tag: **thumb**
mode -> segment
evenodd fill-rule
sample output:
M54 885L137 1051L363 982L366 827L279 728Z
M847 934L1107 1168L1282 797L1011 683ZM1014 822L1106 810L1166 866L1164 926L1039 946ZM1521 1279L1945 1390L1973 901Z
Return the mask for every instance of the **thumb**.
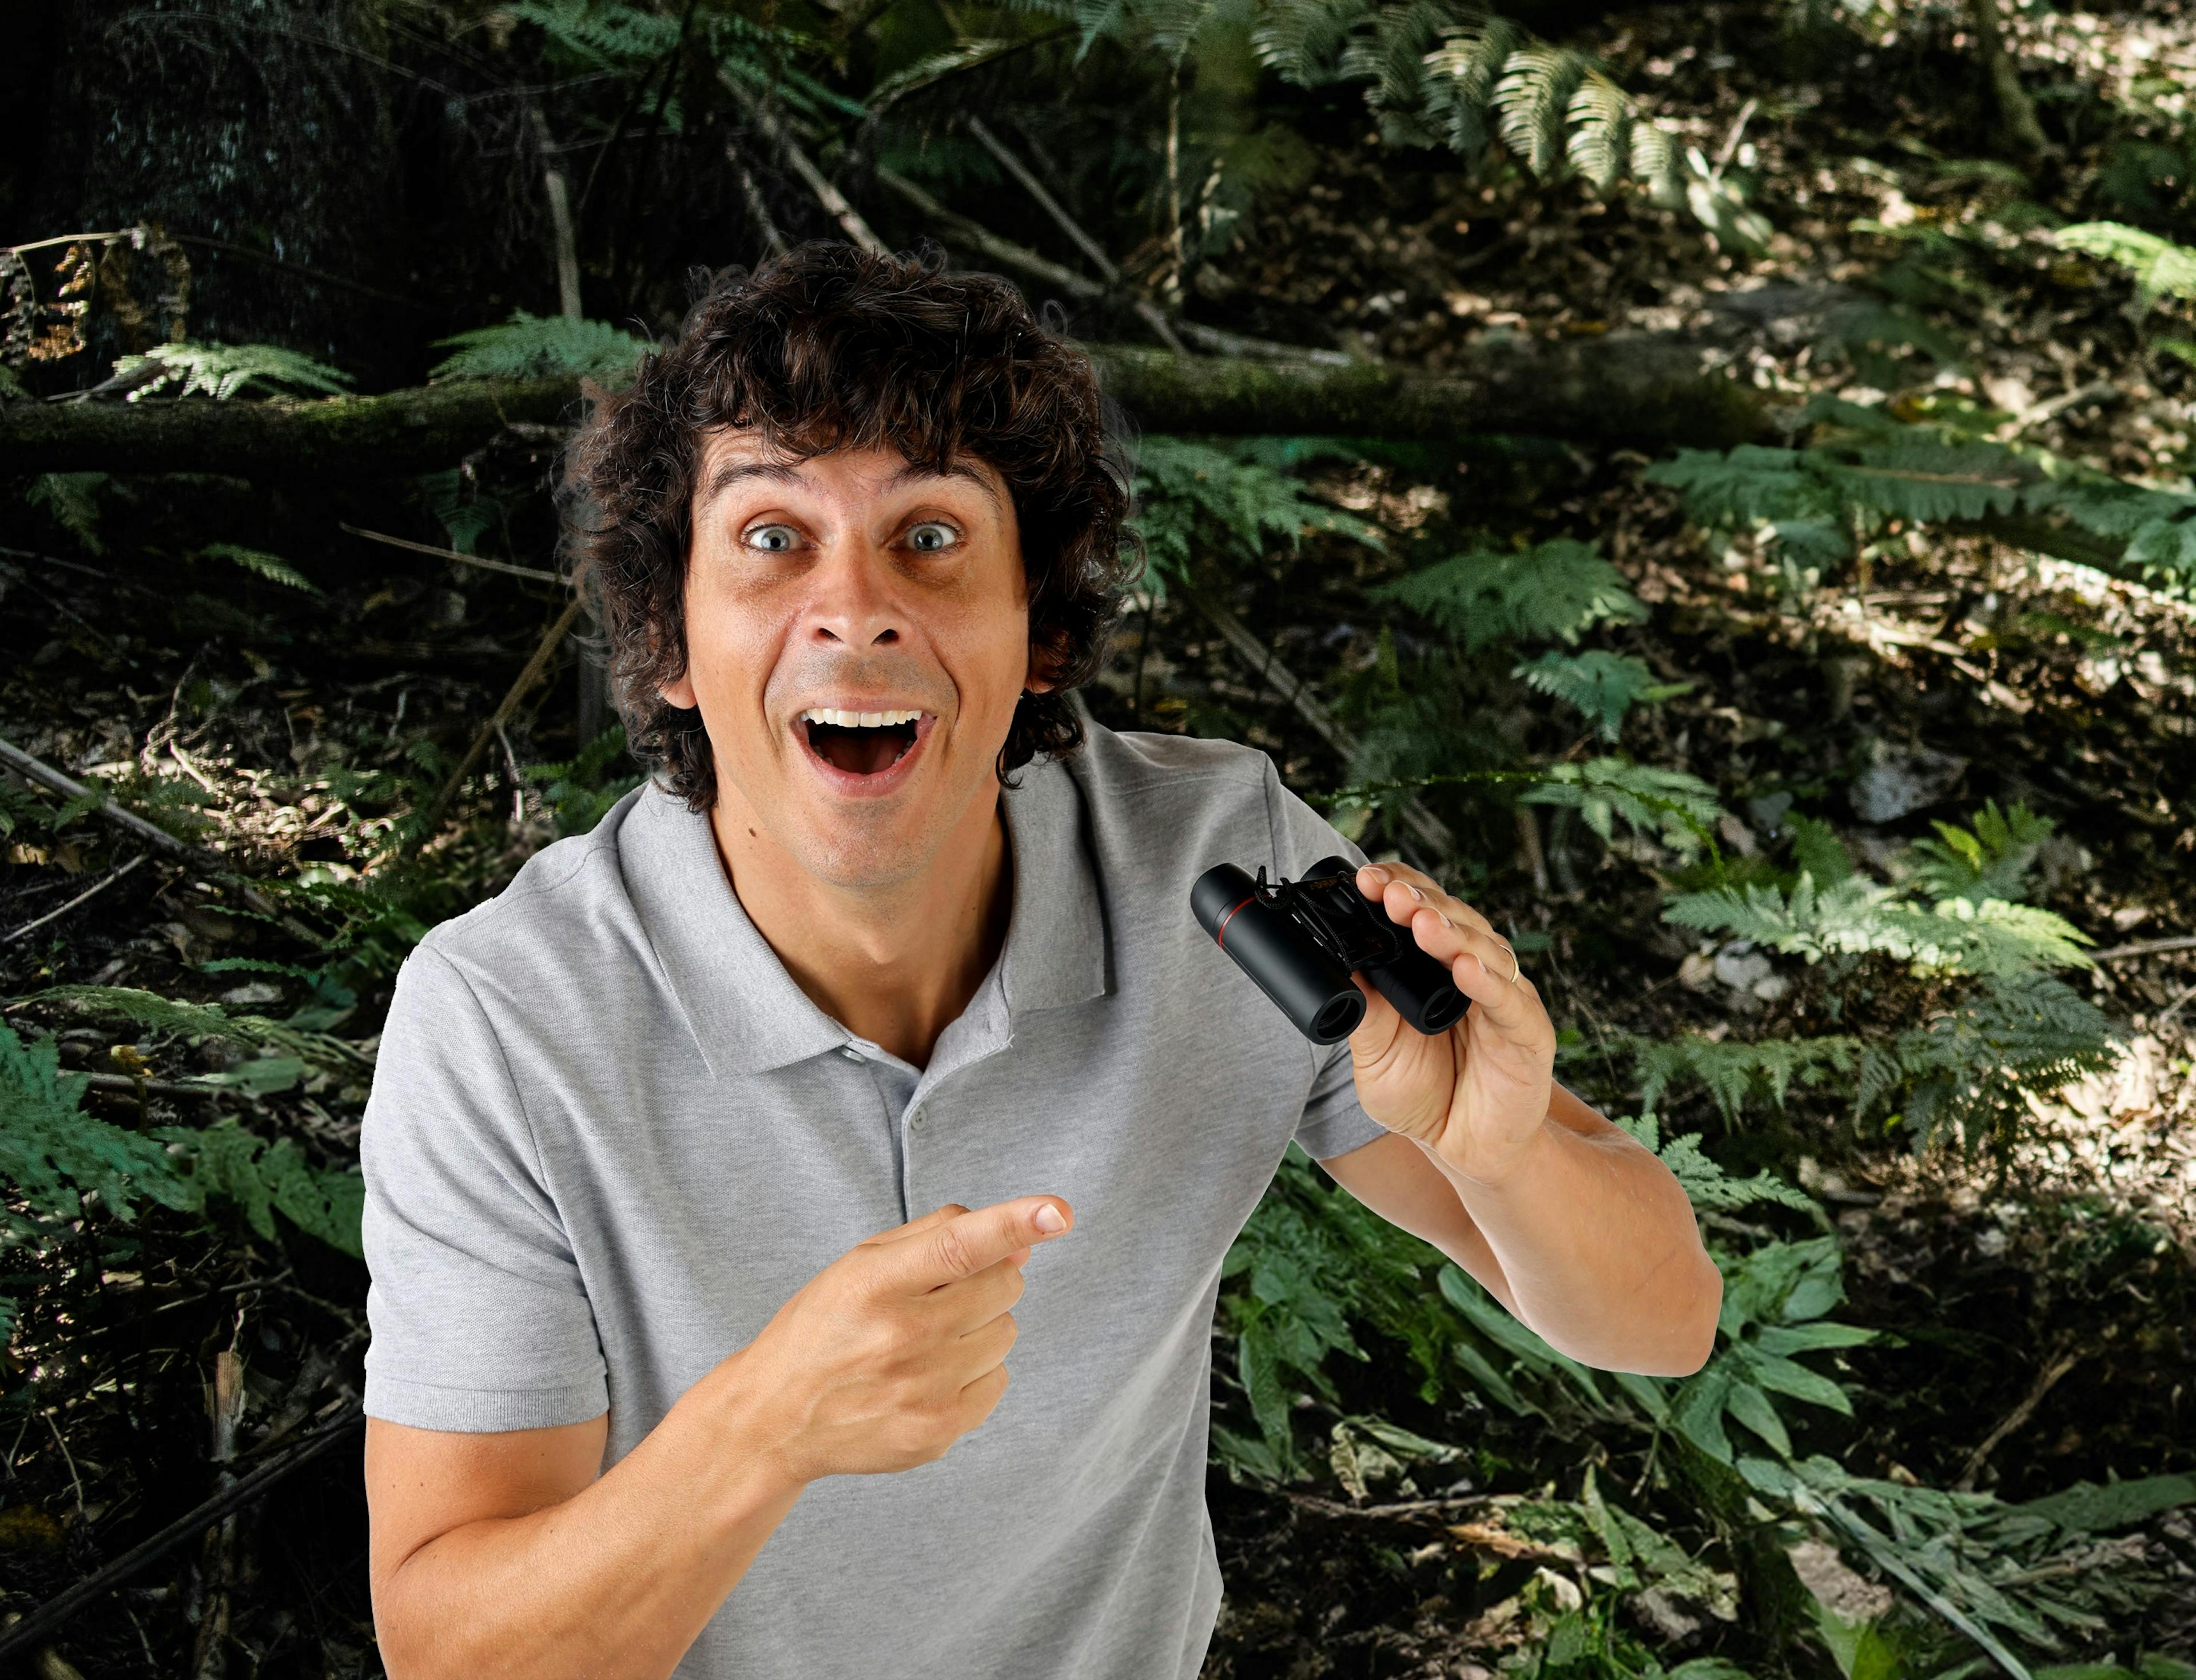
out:
M1058 1197L1027 1197L953 1216L892 1245L900 1281L912 1292L922 1293L968 1278L1009 1256L1064 1233L1072 1226L1072 1210Z

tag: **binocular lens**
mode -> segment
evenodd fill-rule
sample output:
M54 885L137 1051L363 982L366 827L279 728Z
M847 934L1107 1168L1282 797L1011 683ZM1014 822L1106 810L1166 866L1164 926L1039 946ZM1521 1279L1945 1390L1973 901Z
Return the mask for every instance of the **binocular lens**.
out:
M1192 908L1200 924L1306 1036L1319 1043L1332 1043L1348 1036L1363 1019L1366 1001L1349 975L1322 953L1286 914L1260 899L1255 881L1238 866L1222 863L1208 870L1193 885Z

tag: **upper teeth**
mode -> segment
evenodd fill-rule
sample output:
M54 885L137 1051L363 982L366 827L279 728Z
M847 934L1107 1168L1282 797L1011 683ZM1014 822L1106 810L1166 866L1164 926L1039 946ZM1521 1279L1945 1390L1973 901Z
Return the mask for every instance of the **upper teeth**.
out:
M861 712L836 708L812 707L800 713L800 721L845 728L873 728L916 723L922 713L916 709Z

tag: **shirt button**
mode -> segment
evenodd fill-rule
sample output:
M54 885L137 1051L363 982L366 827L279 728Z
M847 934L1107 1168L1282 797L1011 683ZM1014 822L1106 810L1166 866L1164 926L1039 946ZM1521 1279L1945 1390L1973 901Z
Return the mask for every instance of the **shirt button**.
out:
M921 1131L925 1127L927 1117L922 1109L917 1109L910 1116L909 1123L911 1130Z
M855 1063L862 1063L866 1059L860 1052L851 1046L842 1046L839 1053L845 1059Z

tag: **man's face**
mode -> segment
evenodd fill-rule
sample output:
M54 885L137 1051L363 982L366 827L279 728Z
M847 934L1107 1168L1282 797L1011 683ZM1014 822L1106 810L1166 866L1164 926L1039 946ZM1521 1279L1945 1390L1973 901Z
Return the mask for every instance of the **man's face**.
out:
M768 453L750 434L725 429L709 435L697 478L685 590L687 674L661 690L673 706L700 708L720 784L719 819L763 829L811 875L854 888L893 886L921 875L957 828L991 811L997 758L1024 688L1043 688L1031 669L1027 589L1013 501L997 470L973 460L941 476L887 451L838 451L801 461Z

